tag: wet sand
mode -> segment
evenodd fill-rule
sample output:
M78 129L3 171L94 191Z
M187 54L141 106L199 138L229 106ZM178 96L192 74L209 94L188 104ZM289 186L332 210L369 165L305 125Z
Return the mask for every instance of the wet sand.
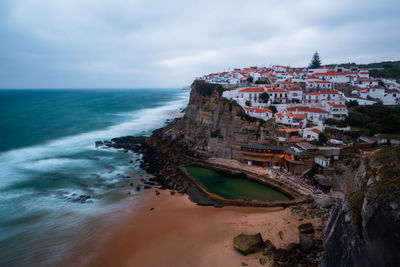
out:
M242 255L233 248L233 237L241 233L252 234L260 232L264 240L269 239L278 247L284 247L293 242L298 242L298 234L297 225L311 220L299 221L300 217L291 214L290 209L274 208L230 207L217 208L209 206L199 206L191 202L186 195L170 195L169 191L160 190L161 194L157 196L154 188L135 196L134 205L121 212L120 218L101 236L93 247L87 250L82 250L82 255L74 258L68 264L91 266L169 266L173 267L188 266L240 266L243 261L250 266L259 266L260 253L247 256ZM283 231L283 240L278 236L278 231ZM85 253L89 251L95 251L91 256Z

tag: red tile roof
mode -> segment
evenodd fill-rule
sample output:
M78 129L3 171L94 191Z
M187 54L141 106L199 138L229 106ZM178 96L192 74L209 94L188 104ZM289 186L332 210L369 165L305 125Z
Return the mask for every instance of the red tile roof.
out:
M267 89L267 92L270 93L288 93L288 91L283 89Z
M336 90L324 90L320 91L312 92L310 93L306 95L314 95L329 94L338 94L340 93Z
M313 81L316 83L326 83L330 84L332 82L328 81Z
M316 113L329 113L329 112L320 108L308 108L307 112Z
M272 111L268 109L259 108L245 107L243 108L246 110L251 110L255 112L256 113L263 113L267 112L272 113Z
M311 129L311 131L317 134L320 134L321 132L321 131L315 128Z
M239 92L265 92L264 88L247 88L239 90Z
M341 76L345 75L343 73L335 72L328 72L324 73L318 73L312 74L315 76Z
M297 106L293 107L289 107L288 106L287 111L307 111L308 109L308 107L304 106Z
M341 104L334 104L330 102L327 102L328 105L339 108L345 108L348 106Z
M288 106L287 111L302 112L319 113L329 113L329 112L320 108L313 108L305 106L296 106L294 107L289 107Z
M305 114L293 114L290 116L296 119L303 119L307 118L307 115Z
M338 94L340 93L336 90L323 90L318 92L321 94Z

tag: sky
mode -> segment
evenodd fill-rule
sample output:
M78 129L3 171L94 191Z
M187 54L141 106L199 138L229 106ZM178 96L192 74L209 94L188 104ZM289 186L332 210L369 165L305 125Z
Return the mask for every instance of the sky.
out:
M323 64L352 62L367 63L388 60L400 60L400 0L394 0L240 0L203 0L199 1L179 0L0 0L0 88L167 88L188 86L197 76L239 67L280 65L301 66L308 65L314 52L318 50Z

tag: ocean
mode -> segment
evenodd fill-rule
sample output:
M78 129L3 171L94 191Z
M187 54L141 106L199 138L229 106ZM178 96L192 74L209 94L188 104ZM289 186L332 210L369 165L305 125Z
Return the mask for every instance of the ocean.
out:
M96 242L98 236L106 231L107 224L122 212L130 199L138 196L135 187L146 174L140 167L140 155L130 152L95 146L95 142L128 135L150 135L153 130L162 126L186 106L190 91L178 89L134 89L130 90L104 89L99 90L91 89L19 90L0 90L0 266L57 266L83 243Z

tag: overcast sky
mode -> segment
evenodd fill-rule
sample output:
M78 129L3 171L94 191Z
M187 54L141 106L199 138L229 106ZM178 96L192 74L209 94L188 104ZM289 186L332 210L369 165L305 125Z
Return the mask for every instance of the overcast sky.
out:
M209 73L253 65L266 66L273 64L282 64L294 66L303 66L308 64L313 53L318 50L323 64L346 62L368 63L378 61L400 59L400 0L257 0L209 0L192 1L164 0L0 0L0 88L122 88L177 87L189 85L194 77Z

